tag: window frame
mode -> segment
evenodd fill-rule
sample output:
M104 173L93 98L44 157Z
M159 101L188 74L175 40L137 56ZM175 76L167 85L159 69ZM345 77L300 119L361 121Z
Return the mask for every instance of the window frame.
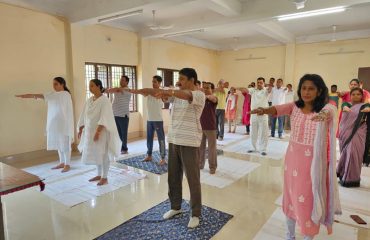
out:
M113 84L112 79L112 67L118 67L122 68L122 75L126 75L125 68L131 68L132 72L131 77L129 74L128 76L130 79L129 86L130 84L132 89L137 89L137 66L133 65L113 64L102 63L96 62L85 62L85 84L87 84L86 66L89 65L93 65L95 74L94 78L100 79L98 77L98 66L100 65L105 66L107 70L106 73L106 82L102 84L104 85L105 83L106 87L111 88ZM130 112L138 112L138 109L137 96L134 94L131 95L132 99L132 109L130 105ZM88 91L88 86L86 86L85 91L86 94ZM111 99L111 94L107 94L109 99ZM86 97L88 96L87 94Z
M170 85L175 86L176 80L174 78L174 74L176 71L179 75L179 72L180 70L165 68L163 68L157 67L156 72L157 75L159 70L160 72L161 70L162 74L161 76L163 80L162 81L161 87L163 88L167 87L167 89ZM169 86L165 86L165 77L164 73L165 71L169 71L172 72L172 82ZM162 109L169 109L169 103L164 103ZM178 79L177 80L178 82Z

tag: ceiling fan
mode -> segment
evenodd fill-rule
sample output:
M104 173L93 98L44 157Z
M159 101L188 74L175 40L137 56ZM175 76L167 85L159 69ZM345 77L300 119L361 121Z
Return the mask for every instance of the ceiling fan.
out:
M156 11L154 10L152 10L152 23L151 23L147 26L152 30L156 31L157 30L165 30L173 28L174 26L173 24L169 25L161 25L157 22L155 17Z

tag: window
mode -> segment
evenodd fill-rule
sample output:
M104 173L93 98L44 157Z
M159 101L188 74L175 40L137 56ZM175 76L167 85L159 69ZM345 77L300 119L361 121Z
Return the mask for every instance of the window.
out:
M91 63L85 63L85 72L86 94L86 99L90 98L92 95L89 90L89 81L96 78L102 81L104 88L119 87L120 83L121 76L124 75L128 76L130 80L128 86L131 89L137 89L137 81L136 68L135 66L115 65L111 64ZM137 99L136 95L132 94L130 104L130 112L137 112ZM108 93L108 97L112 97L109 95Z
M166 88L175 86L175 84L179 79L179 71L177 70L168 69L158 68L157 71L157 75L161 76L163 80L162 83L162 87ZM168 103L164 103L163 109L167 109L169 108L169 104Z

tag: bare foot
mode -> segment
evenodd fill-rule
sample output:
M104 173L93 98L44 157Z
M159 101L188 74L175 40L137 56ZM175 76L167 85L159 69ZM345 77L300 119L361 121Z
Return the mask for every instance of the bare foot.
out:
M58 169L64 168L64 163L61 163L56 166L52 168L53 170Z
M96 184L99 186L108 184L108 182L107 178L101 178L99 182Z
M143 162L147 162L152 161L152 157L150 156L146 156L144 160L143 161Z
M162 158L158 164L162 166L166 164L166 161L163 159Z
M67 172L70 170L70 165L65 165L62 171L61 170L62 173Z
M90 179L89 182L97 181L101 180L101 176L97 176L95 177Z

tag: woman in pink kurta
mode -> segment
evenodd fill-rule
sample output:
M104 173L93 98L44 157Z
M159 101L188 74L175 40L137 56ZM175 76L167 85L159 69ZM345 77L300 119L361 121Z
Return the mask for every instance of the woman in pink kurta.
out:
M297 222L305 239L311 239L319 233L320 222L328 226L329 233L331 230L332 220L332 215L335 210L334 202L335 188L328 187L324 194L316 189L317 180L316 175L325 176L323 181L318 183L322 186L328 186L333 183L333 176L335 180L335 170L328 168L323 168L316 171L313 161L318 159L325 166L329 166L329 159L333 168L334 156L329 146L333 146L329 137L330 133L334 140L334 127L332 127L331 133L328 127L325 132L320 133L322 125L329 126L334 126L335 110L331 105L327 103L328 90L324 82L320 76L315 74L307 74L300 79L298 91L299 100L296 102L275 106L268 108L262 108L252 111L252 113L263 114L270 114L279 116L286 115L290 115L291 127L291 135L285 159L284 168L283 211L287 217L287 239L295 239L295 223ZM323 199L324 204L319 215L319 222L313 219L317 219L315 214L319 211L315 206L319 205L314 200L318 198ZM325 138L326 147L317 147L320 139L318 138ZM313 156L326 156L323 158L316 158ZM324 137L316 137L316 134L320 134ZM322 154L317 154L318 150Z
M237 110L238 96L236 93L236 89L232 87L231 86L230 92L227 98L226 103L227 103L225 111L225 118L228 119L229 127L229 132L235 133L236 129Z
M243 110L242 120L242 124L246 126L246 132L248 136L250 132L250 119L251 101L251 96L248 92L244 92L244 90L242 93L244 97Z

